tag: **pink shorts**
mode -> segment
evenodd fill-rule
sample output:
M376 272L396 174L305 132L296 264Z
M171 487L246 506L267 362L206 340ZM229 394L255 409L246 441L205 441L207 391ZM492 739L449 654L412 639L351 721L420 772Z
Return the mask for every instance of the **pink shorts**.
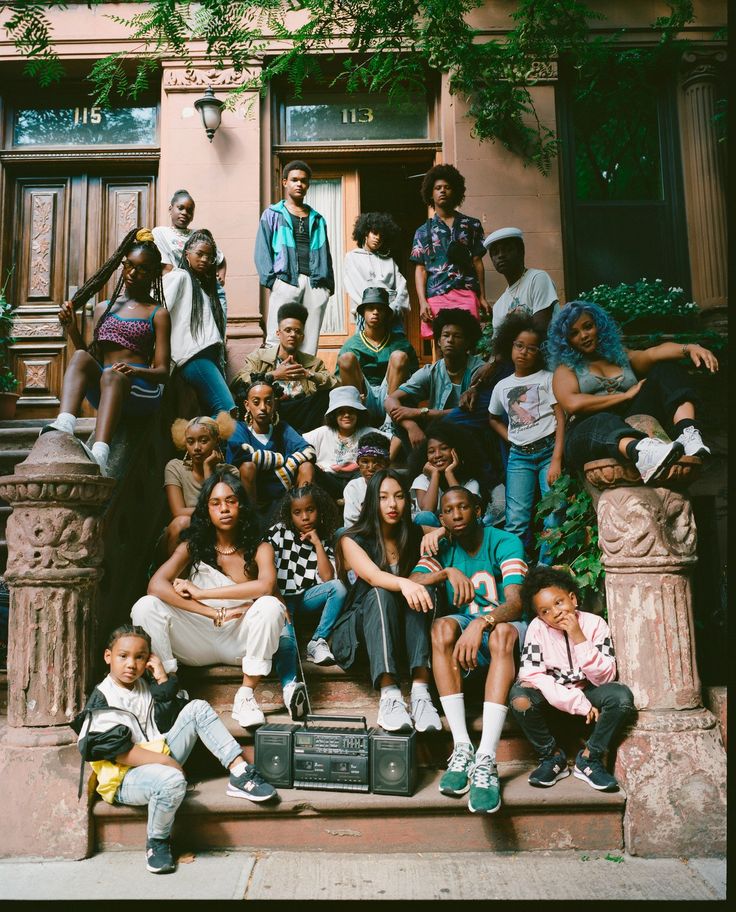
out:
M479 303L479 296L474 291L456 289L442 295L437 295L427 299L427 304L434 318L442 309L460 309L469 311L478 319L480 318ZM421 321L421 339L432 338L433 332L431 324Z

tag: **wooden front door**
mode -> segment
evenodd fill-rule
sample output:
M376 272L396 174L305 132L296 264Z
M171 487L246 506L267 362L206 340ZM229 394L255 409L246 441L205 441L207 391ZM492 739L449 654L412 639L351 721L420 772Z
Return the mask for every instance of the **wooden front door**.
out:
M64 371L71 352L57 318L59 308L109 257L129 230L139 225L153 226L156 178L152 175L121 176L84 172L59 176L15 175L9 183L5 263L14 268L7 290L9 300L16 305L12 367L19 381L18 418L50 417L57 413ZM88 303L81 316L84 338L91 337L91 315L97 301L104 300L114 286L117 274L101 292ZM84 414L94 414L85 404Z

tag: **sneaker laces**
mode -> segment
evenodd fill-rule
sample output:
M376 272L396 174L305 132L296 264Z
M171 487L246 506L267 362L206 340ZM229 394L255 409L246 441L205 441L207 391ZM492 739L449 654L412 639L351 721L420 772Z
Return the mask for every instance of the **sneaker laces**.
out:
M476 759L472 765L470 770L470 774L473 783L476 787L485 788L489 788L493 784L498 785L498 776L495 762L489 757L484 756L480 759Z
M459 744L454 749L448 761L448 771L457 772L464 772L468 764L468 760L472 760L473 753L472 749L469 745Z
M391 713L396 709L402 708L406 712L406 704L402 698L388 696L381 699L381 703L384 704L384 708L387 713Z

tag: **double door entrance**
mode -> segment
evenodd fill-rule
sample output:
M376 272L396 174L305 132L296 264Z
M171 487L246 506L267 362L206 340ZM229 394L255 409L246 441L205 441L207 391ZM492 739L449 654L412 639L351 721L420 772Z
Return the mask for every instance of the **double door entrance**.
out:
M63 173L42 170L7 172L4 219L5 233L3 261L14 268L5 294L16 307L12 368L19 381L18 418L37 418L55 415L58 410L62 381L70 351L57 318L60 303L69 299L115 250L126 233L136 226L154 224L155 177L153 173L112 173L106 168L94 169L66 164ZM89 339L92 330L91 317L95 304L111 293L115 276L102 291L92 299L79 315L83 335ZM92 414L85 404L85 414Z

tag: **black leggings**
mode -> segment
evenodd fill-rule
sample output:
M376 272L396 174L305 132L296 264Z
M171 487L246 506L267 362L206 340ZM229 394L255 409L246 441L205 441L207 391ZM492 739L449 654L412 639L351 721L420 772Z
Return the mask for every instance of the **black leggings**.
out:
M610 411L604 411L569 423L565 435L565 463L568 468L576 470L582 468L586 462L608 458L621 458L618 446L621 439L628 437L641 439L648 435L632 427L623 420L632 415L649 415L656 419L670 436L674 436L673 416L678 407L686 402L698 404L698 398L689 376L683 367L671 361L659 362L652 367L639 391L633 399Z

